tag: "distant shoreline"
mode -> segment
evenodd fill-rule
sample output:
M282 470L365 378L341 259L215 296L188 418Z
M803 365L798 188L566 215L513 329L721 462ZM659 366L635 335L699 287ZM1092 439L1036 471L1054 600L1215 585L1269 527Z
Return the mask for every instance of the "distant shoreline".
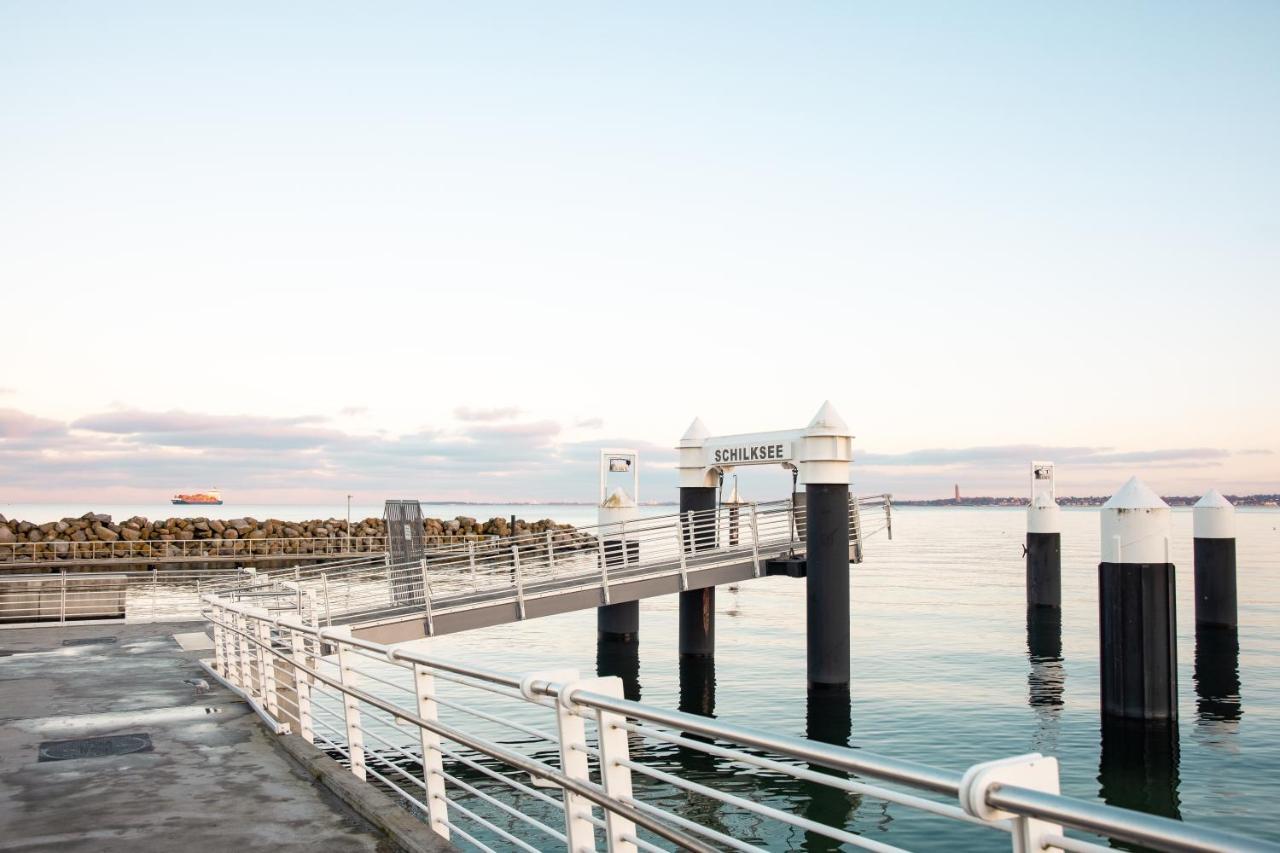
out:
M1028 498L978 496L970 497L922 500L892 500L895 506L947 507L1026 507L1029 503ZM1254 507L1275 508L1280 507L1280 494L1259 494L1246 496L1226 495L1233 505L1240 507ZM1108 500L1109 496L1089 496L1085 497L1059 496L1056 502L1063 507L1100 507ZM1194 505L1201 496L1164 496L1163 500L1171 506L1185 507Z

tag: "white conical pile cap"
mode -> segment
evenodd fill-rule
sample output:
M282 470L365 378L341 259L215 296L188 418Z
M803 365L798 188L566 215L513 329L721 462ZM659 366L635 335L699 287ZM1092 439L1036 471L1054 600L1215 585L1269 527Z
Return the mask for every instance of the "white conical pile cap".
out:
M1135 476L1131 479L1104 504L1101 513L1101 558L1104 563L1161 564L1169 561L1170 508L1158 495Z
M621 487L616 487L608 496L601 507L610 508L632 507L636 506L635 500Z
M1197 539L1234 539L1236 536L1234 514L1234 505L1216 490L1211 489L1193 506L1193 537Z
M1028 533L1061 533L1060 509L1054 500L1046 493L1037 494L1028 509L1027 528Z
M1194 506L1196 508L1234 508L1233 504L1219 492L1215 489L1209 489Z
M680 441L680 447L700 447L711 434L708 429L699 417L695 417L683 436Z
M1168 504L1136 476L1132 476L1103 506L1104 509L1149 509L1168 508Z
M851 434L848 426L829 400L824 402L805 430L806 435L828 435L847 436Z

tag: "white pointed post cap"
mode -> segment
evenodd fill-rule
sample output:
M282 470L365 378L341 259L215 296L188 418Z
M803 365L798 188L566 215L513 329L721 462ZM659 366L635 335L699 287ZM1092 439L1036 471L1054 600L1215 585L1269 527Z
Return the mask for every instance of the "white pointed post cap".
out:
M602 506L609 508L627 507L636 505L634 499L621 487L616 487L609 495L603 503Z
M1060 508L1048 493L1040 493L1035 496L1028 508L1027 527L1027 533L1061 533Z
M829 400L824 402L805 430L805 434L809 436L851 436L850 429Z
M737 506L744 503L741 498L739 493L736 476L735 475L728 497L722 501L722 505L733 506Z
M1168 504L1136 476L1132 476L1103 506L1103 509L1168 509Z
M852 435L848 426L829 401L825 401L804 431L800 440L801 450L799 457L800 480L806 485L817 484L849 484L849 468L852 455Z
M1169 562L1170 509L1167 503L1135 475L1103 505L1101 515L1101 558L1103 563L1160 564Z
M1236 539L1234 508L1231 502L1215 489L1211 489L1193 506L1193 537L1197 539Z
M616 487L608 496L598 509L598 522L601 526L617 524L638 518L639 511L635 501L629 493L622 487Z
M695 418L686 431L680 440L680 447L701 447L710 434L708 429L698 416Z

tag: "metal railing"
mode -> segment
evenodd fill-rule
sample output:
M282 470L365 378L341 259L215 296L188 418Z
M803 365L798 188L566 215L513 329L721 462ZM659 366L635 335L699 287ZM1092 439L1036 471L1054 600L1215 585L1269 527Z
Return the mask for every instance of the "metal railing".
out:
M1233 834L1059 795L1057 760L1033 754L985 762L958 772L626 700L618 677L582 678L571 669L513 675L351 637L348 628L317 627L314 594L288 581L259 593L253 604L206 595L216 654L209 672L247 700L278 734L294 733L338 757L355 777L395 793L438 835L479 849L566 850L759 850L771 836L767 827L806 833L854 848L882 851L903 849L877 839L672 772L645 758L647 743L699 754L726 767L720 778L767 777L775 785L817 786L839 797L855 796L884 803L883 809L978 828L1018 850L1100 851L1107 840L1178 851L1277 850L1277 846ZM706 808L682 809L680 803L702 803Z
M242 577L236 570L222 572L168 570L164 571L57 572L0 574L0 626L36 623L64 623L95 620L118 620L130 622L181 621L200 619L202 594L237 584Z
M338 568L328 564L282 570L263 569L245 589L250 591L284 577L317 594L325 624L376 624L425 615L428 633L432 633L434 616L484 605L515 602L518 618L525 618L526 604L537 597L562 595L589 588L600 589L600 604L610 604L613 585L664 576L677 577L679 589L687 589L690 572L750 562L753 576L764 576L768 561L804 549L805 507L778 501L650 517L600 526L582 527L438 547L428 550L422 560L391 564L358 562ZM865 538L889 526L890 506L886 496L850 499L850 561L860 561ZM884 508L883 521L867 525L861 520L868 507Z
M322 557L354 553L383 553L386 547L384 536L337 536L300 538L214 538L185 540L85 541L81 542L58 540L16 542L0 544L0 565L96 561L159 562L181 560L234 560L264 558ZM435 537L444 540L441 545L456 540L452 537Z

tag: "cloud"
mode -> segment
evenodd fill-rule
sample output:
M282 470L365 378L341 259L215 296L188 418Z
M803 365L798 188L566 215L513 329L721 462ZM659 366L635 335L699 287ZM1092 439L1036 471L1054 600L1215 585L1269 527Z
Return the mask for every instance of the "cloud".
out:
M348 406L339 410L339 414L343 416L357 416L367 414L369 410L367 406Z
M1248 449L1244 450L1238 451L1238 455L1274 455L1274 451L1267 449Z
M961 448L930 448L895 454L855 453L857 462L864 466L887 467L932 467L1025 464L1034 459L1045 459L1077 466L1102 466L1163 463L1194 464L1215 464L1232 455L1230 451L1216 448L1183 448L1118 452L1108 447L1026 445L1023 444Z
M514 419L521 414L521 410L516 407L482 408L474 408L462 406L454 409L454 415L458 420L466 422L485 422Z
M599 417L593 417L579 420L574 423L574 426L578 428L589 429L598 429L603 427L604 423L603 419Z
M46 438L65 435L67 426L56 421L39 417L11 408L0 409L0 439L25 439Z

